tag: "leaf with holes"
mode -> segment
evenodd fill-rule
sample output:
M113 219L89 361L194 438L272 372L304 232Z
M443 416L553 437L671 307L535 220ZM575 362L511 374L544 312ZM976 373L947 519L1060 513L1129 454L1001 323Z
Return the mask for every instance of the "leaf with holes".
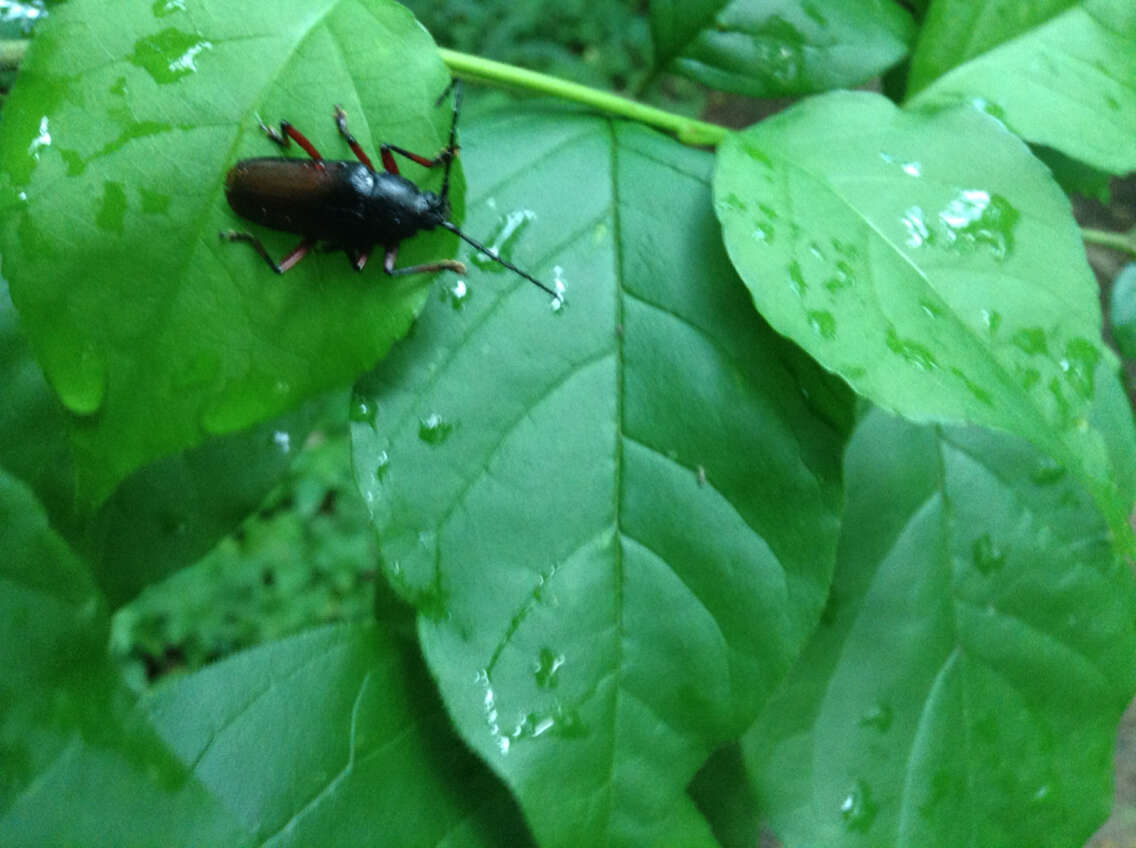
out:
M422 646L460 733L510 785L541 845L711 845L713 838L684 789L708 754L744 729L790 665L823 605L835 538L841 432L811 406L801 386L818 371L755 316L724 253L710 210L710 156L641 128L555 113L526 112L497 118L467 133L463 156L477 202L470 204L470 232L488 232L509 259L566 289L567 306L550 311L547 298L526 282L489 264L441 291L408 340L357 386L353 440L356 478L374 516L389 581L418 608Z
M904 112L880 96L864 93L836 93L812 99L727 139L720 147L715 182L715 204L728 250L764 318L875 403L915 420L981 424L1023 436L1075 471L1092 489L1120 540L1130 544L1128 493L1119 491L1101 434L1092 425L1092 401L1116 377L1116 359L1101 343L1101 315L1097 291L1067 200L1044 167L1015 136L990 117L966 107L930 115Z
M297 238L242 223L224 202L223 183L227 169L241 158L280 153L257 129L256 119L293 121L328 158L351 158L332 121L332 105L342 102L365 149L385 140L431 155L443 146L450 110L433 105L449 78L430 39L405 9L388 0L301 0L248 6L213 0L124 5L111 11L85 4L60 5L32 44L0 126L0 253L22 323L48 379L70 414L80 500L89 507L103 500L120 480L140 465L214 435L242 429L351 379L372 364L406 328L425 297L423 278L387 278L377 266L355 275L342 255L312 256L280 279L246 246L220 243L219 229L255 229L276 257L294 245ZM405 263L448 255L455 241L449 234L412 239L402 252ZM425 171L410 164L404 173L418 181Z
M1043 455L1017 438L974 429L921 427L874 411L863 420L849 446L845 468L848 498L829 613L784 686L742 743L772 827L786 844L853 847L950 848L961 845L1060 847L1082 845L1109 810L1115 727L1136 686L1136 594L1129 569L1111 551L1108 529L1085 490Z
M710 87L757 97L773 97L805 94L836 88L855 86L897 64L905 55L915 30L910 14L893 0L780 0L774 3L742 0L652 0L650 14L658 66L683 74Z
M909 105L936 108L961 102L972 103L998 117L1025 139L1053 147L1072 157L1111 173L1121 174L1136 170L1136 38L1136 5L1129 0L1049 0L1026 3L974 3L969 0L937 0L931 7L913 55L909 83Z

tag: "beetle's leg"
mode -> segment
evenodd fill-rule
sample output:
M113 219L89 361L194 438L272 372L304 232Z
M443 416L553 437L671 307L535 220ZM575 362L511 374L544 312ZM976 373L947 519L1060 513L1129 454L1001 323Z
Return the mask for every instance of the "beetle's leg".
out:
M370 248L357 251L353 253L349 252L349 258L353 267L356 271L361 272L365 266L369 258L370 252Z
M296 265L306 254L311 246L311 241L303 240L278 263L273 261L267 250L257 237L251 233L227 230L219 233L220 238L229 242L238 241L248 243L265 261L275 273L282 274Z
M444 270L451 270L461 274L466 273L466 266L459 261L450 259L399 268L395 268L394 264L397 252L397 246L386 248L383 267L386 273L393 276L406 274L423 273Z
M295 141L314 161L322 163L322 157L309 140L286 120L281 120L279 132L267 126L258 117L258 126L271 141L283 148L289 147L289 138Z
M441 164L446 166L442 189L442 198L446 197L448 193L449 173L450 165L457 154L459 148L456 142L456 126L461 98L460 94L461 90L457 80L452 80L438 99L438 104L453 88L454 94L452 118L447 145L438 154L431 158L425 157L395 145L387 144L381 145L380 152L384 168L389 173L398 174L399 170L392 154L396 153L424 167L431 168Z
M334 117L337 128L348 144L357 159L369 169L374 171L371 161L352 134L348 131L346 123L346 114L340 105L334 107Z

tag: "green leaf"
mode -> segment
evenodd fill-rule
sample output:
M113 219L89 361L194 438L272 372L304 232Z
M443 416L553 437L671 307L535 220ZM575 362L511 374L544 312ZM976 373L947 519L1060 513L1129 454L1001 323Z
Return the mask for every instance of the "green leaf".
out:
M501 785L454 736L416 650L402 646L369 623L321 628L240 654L190 676L177 679L141 701L155 727L201 783L223 802L249 833L245 844L305 845L525 846L530 840L515 804Z
M44 504L53 527L81 552L112 607L117 607L145 587L200 556L259 504L289 464L294 448L302 443L318 410L319 401L244 432L211 439L194 449L160 460L134 473L94 515L86 518L76 512L73 470L67 436L67 416L36 363L17 322L5 281L0 277L0 385L4 386L6 403L0 406L0 466L28 484Z
M862 846L1081 846L1110 806L1112 753L1117 722L1136 685L1136 598L1130 572L1110 551L1107 528L1084 491L1072 477L1055 474L1049 460L1019 440L991 432L918 426L875 412L866 417L849 446L845 468L848 498L829 613L784 687L742 742L772 827L787 845Z
M875 94L843 92L813 99L728 139L719 149L714 198L730 257L749 287L758 309L773 325L876 404L915 420L981 424L1024 436L1082 477L1097 497L1120 541L1131 537L1125 521L1130 504L1117 490L1100 434L1088 424L1096 385L1115 378L1115 358L1102 344L1098 293L1066 198L1025 145L989 116L964 108L930 115L905 113Z
M860 84L900 61L906 54L915 30L911 15L891 0L779 0L775 3L740 0L652 0L651 21L658 64L711 87L756 97L774 97L803 94Z
M122 478L140 465L218 434L240 430L349 380L372 364L405 329L426 295L422 277L386 279L378 265L357 276L342 255L311 257L280 279L246 246L220 242L218 230L245 226L227 206L222 188L226 170L240 158L279 153L257 128L257 114L270 123L287 117L332 159L350 156L332 121L332 105L342 102L365 149L387 140L430 155L442 147L450 110L433 104L449 79L430 39L406 10L387 0L300 0L251 6L213 0L188 0L184 3L131 4L113 9L78 3L60 6L33 42L0 127L0 250L20 318L50 382L70 412L80 503L88 507L102 501ZM449 234L415 239L402 252L402 263L444 256L453 243ZM251 226L277 257L294 245L297 238ZM424 171L409 164L404 173L418 180Z
M973 103L999 118L1022 137L1057 149L1100 170L1120 175L1136 169L1136 54L1136 6L1129 0L1040 0L974 3L969 0L934 0L913 53L908 105L938 108L961 102Z
M389 581L416 606L423 649L461 736L509 783L541 845L713 845L713 838L684 789L708 754L744 729L784 674L821 611L837 525L839 432L810 407L793 368L808 371L801 357L754 315L723 251L710 210L710 156L638 127L555 113L528 112L495 119L467 132L463 154L475 198L466 227L541 279L565 285L567 306L550 312L547 298L522 279L471 255L469 277L452 281L388 360L357 385L353 446L357 481L374 516Z
M1109 297L1109 324L1113 339L1121 355L1129 359L1136 358L1136 263L1130 263L1119 273L1113 282Z
M0 843L7 845L238 845L245 839L233 820L169 754L139 716L106 657L107 620L103 600L77 559L48 525L45 514L27 487L0 469L0 616L0 791Z

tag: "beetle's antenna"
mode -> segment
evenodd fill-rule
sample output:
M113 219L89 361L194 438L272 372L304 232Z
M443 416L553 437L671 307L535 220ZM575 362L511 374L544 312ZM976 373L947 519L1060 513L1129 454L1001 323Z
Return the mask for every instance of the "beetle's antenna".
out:
M455 225L448 221L443 221L441 225L458 236L486 256L519 275L554 297L558 301L562 302L562 295L553 290L526 272L522 270L503 258L495 251L490 249L464 233Z
M437 103L441 102L452 89L454 93L452 117L448 143L446 149L448 155L445 164L441 193L442 200L447 202L451 166L457 151L456 140L456 127L460 105L461 95L460 81L455 77L439 97Z

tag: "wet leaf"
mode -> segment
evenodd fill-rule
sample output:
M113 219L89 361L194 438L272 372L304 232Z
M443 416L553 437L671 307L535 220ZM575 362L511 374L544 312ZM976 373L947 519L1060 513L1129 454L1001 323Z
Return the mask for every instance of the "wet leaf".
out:
M654 0L651 5L651 23L658 64L714 88L757 97L773 97L802 94L857 85L887 69L905 56L915 29L909 13L890 0L783 0L773 3L749 0Z
M1014 437L971 429L922 427L874 411L861 423L849 447L845 468L849 496L832 595L823 623L783 688L742 742L772 827L787 845L930 847L968 845L1080 846L1106 816L1111 802L1112 755L1117 721L1136 688L1136 597L1129 569L1111 551L1108 530L1084 489L1071 476L1054 473L1049 459Z
M513 800L492 774L454 736L415 646L402 644L371 623L320 628L243 653L164 687L142 700L143 709L161 735L202 784L225 803L250 834L242 844L305 845L322 844L353 845L374 844L501 848L531 844Z
M463 153L474 200L467 229L508 245L509 259L566 291L566 306L554 311L543 293L500 267L488 266L440 289L409 339L357 387L359 415L353 425L354 471L377 526L388 580L418 608L422 646L460 733L510 785L541 844L712 845L710 831L683 790L705 758L748 724L787 668L821 609L835 531L839 434L809 406L791 367L816 374L753 313L724 253L709 208L710 156L638 127L532 112L494 120L469 131Z
M332 121L332 104L342 103L365 149L387 140L430 155L442 147L450 110L433 105L449 78L429 38L404 8L386 0L303 0L248 6L210 0L132 5L109 11L86 4L60 5L35 40L5 110L0 135L0 252L26 334L54 389L69 412L81 505L99 504L126 474L157 457L256 423L349 380L372 364L405 329L425 295L423 278L385 278L377 262L362 275L353 273L342 255L312 256L280 279L246 246L220 242L218 230L245 227L224 202L224 173L240 158L280 153L257 129L257 115L272 123L287 117L331 159L350 156ZM446 256L453 238L428 236L407 244L402 262ZM251 225L276 257L293 247L296 238ZM418 180L423 170L408 164L406 175Z
M75 509L74 472L67 435L67 415L45 379L16 320L6 283L0 278L0 385L4 386L6 403L0 406L0 466L30 486L46 509L53 528L82 554L112 607L116 607L145 587L198 558L256 507L283 473L308 432L322 402L318 400L244 432L211 439L196 448L160 460L134 473L93 516L83 516Z
M909 85L909 105L937 107L970 102L998 118L1027 140L1044 144L1106 172L1122 174L1136 169L1136 52L1136 7L1128 0L1037 0L1021 3L974 3L969 0L939 0L932 4L913 55Z
M1096 287L1067 200L1026 146L990 117L966 108L930 115L905 113L875 94L845 93L815 98L732 137L720 146L714 199L728 249L760 312L776 327L874 403L915 420L977 423L1024 436L1084 479L1108 516L1119 541L1129 540L1127 493L1118 491L1100 433L1091 426L1091 404L1116 374L1116 359L1101 343L1101 316Z

